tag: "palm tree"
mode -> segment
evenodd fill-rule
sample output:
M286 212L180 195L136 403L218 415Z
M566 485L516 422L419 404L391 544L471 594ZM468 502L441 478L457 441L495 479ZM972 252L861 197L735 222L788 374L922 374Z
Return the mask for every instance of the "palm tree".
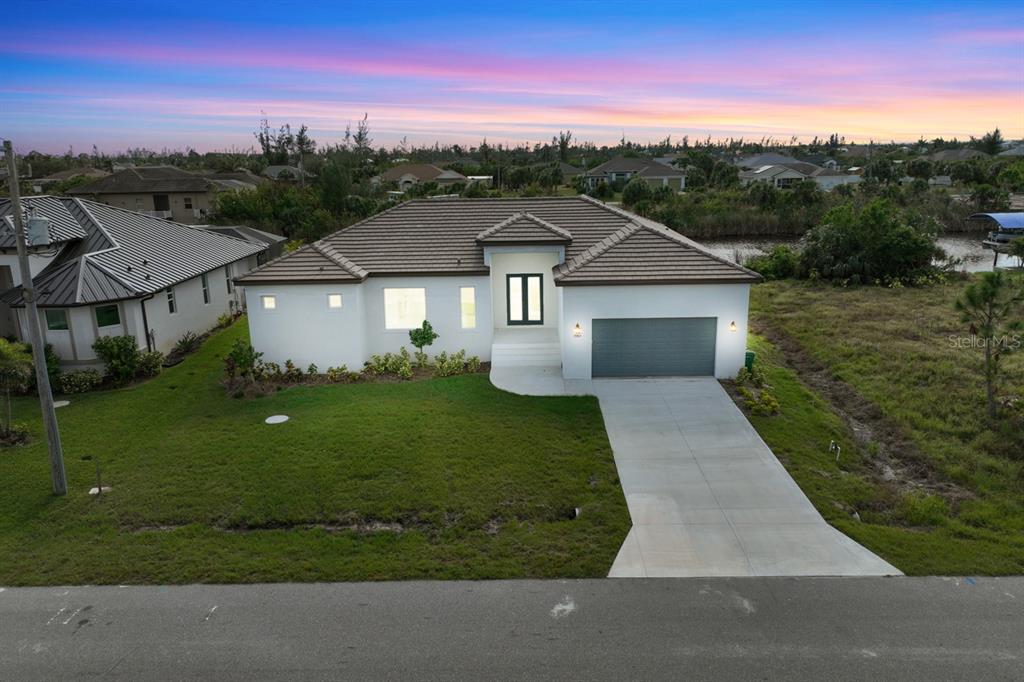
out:
M1019 337L1014 335L1024 328L1024 286L1018 277L1006 272L983 272L978 280L967 287L962 297L954 303L963 323L970 325L971 333L982 341L985 353L984 367L988 413L994 420L997 416L996 389L998 381L999 361L1001 357L1020 349Z
M32 375L32 357L24 345L0 338L0 385L4 392L5 409L6 421L1 425L4 436L10 434L12 425L11 398L10 399L11 390L24 388Z

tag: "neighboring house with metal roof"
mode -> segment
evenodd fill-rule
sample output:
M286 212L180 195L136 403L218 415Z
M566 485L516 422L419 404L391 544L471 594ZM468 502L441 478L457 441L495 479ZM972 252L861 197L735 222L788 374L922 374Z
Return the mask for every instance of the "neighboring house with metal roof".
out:
M399 190L404 192L416 185L434 183L441 187L459 184L468 184L469 178L455 171L441 168L432 164L403 164L389 169L381 174L372 178L371 182L374 186L394 184Z
M665 226L585 196L500 199L441 199L408 201L283 256L236 279L247 292L251 341L268 361L360 368L370 356L409 346L408 330L428 319L440 335L428 352L465 350L496 366L546 366L568 378L605 376L692 375L733 376L744 363L749 288L760 276L716 255Z
M794 157L774 152L766 152L758 154L739 158L733 163L743 169L754 170L765 166L795 163L800 161Z
M777 189L788 189L804 181L813 181L824 191L829 191L840 185L859 183L862 179L860 175L831 168L823 168L807 162L793 161L794 162L765 165L754 169L744 170L739 173L739 179L742 184L748 185L754 182L764 182L770 184Z
M247 241L263 246L265 250L258 255L258 264L262 265L265 262L282 255L287 237L242 225L223 226L219 225L199 225L196 226L220 234Z
M216 174L205 175L188 171L172 166L143 166L124 169L93 181L73 188L66 193L70 196L82 197L110 205L185 224L207 223L213 207L216 195L221 192L255 188L255 184L231 175L220 176Z
M584 174L585 184L588 189L593 189L602 183L613 184L617 182L627 182L635 176L639 176L654 187L666 186L678 191L685 190L685 172L681 170L659 162L655 160L632 157L618 156L591 169Z
M97 359L91 345L101 336L135 335L140 348L167 352L186 331L201 333L215 326L220 315L242 308L242 293L234 287L233 279L253 268L268 245L151 217L140 213L77 198L43 196L22 199L23 210L50 219L50 247L32 249L30 260L45 341L53 346L64 365L97 365ZM26 321L18 268L10 201L0 201L0 279L4 292L0 297L0 324L5 332L21 338Z

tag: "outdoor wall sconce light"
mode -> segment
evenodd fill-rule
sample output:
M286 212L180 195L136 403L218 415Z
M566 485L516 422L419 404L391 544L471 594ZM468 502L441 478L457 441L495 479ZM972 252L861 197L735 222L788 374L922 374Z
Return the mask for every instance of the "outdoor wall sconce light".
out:
M732 332L737 332L737 326L735 321L732 321L729 326L729 331Z
M577 322L573 330L573 336L578 338L582 337L583 333L582 326L578 323Z

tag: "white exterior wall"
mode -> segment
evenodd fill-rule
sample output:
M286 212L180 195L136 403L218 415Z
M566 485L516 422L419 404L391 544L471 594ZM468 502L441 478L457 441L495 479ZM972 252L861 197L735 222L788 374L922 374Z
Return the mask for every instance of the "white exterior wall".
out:
M594 319L694 317L717 317L715 376L719 378L733 377L744 364L746 346L749 293L749 284L696 285L571 286L561 287L563 321L560 334L564 377L570 379L591 379L591 348ZM578 322L584 333L580 338L573 337L573 329ZM737 326L737 332L730 332L728 328L734 320Z
M554 283L552 269L564 260L562 247L535 247L535 251L528 251L530 247L487 247L485 251L485 263L490 265L491 272L490 279L493 283L491 306L493 310L493 327L498 328L508 328L507 293L507 274L542 274L543 320L543 328L557 328L559 323L559 298ZM521 325L511 325L517 329ZM511 249L503 252L502 248Z
M449 353L464 349L471 356L475 355L486 361L490 358L493 331L491 325L490 280L488 276L392 277L370 277L362 284L365 307L364 323L366 332L367 354L398 351L403 345L413 352L407 330L389 330L385 328L383 288L424 288L426 292L426 317L440 337L425 350L432 356L442 351ZM460 287L474 287L476 300L476 327L472 329L461 329Z
M490 358L492 336L489 280L487 276L439 276L435 277L392 277L370 278L361 284L247 285L246 290L251 341L256 350L264 353L264 360L282 364L289 359L304 368L313 362L322 370L332 366L347 365L350 370L359 371L370 355L397 351L404 346L412 353L413 349L407 330L385 329L383 289L388 288L424 288L426 297L426 316L439 336L427 350L430 355L461 350L485 360ZM460 292L461 287L474 287L476 302L476 328L462 330ZM327 295L342 293L343 306L339 311L327 307ZM263 310L260 299L262 295L275 295L277 304L275 310Z
M152 299L145 301L146 315L153 342L153 350L168 353L185 332L190 331L200 334L216 326L219 315L233 311L232 303L236 298L235 294L227 292L227 281L222 267L207 273L211 297L210 304L204 304L202 290L201 277L196 277L173 286L177 308L177 313L170 314L166 291L157 292ZM141 348L146 348L146 341L140 325L139 331L134 332ZM235 267L242 267L244 260L235 263Z
M250 285L246 287L246 296L249 302L248 315L251 342L256 350L264 353L263 360L283 364L288 358L304 369L311 363L316 363L321 370L346 364L350 370L358 371L367 357L362 293L362 286L357 284L295 284L291 285ZM328 309L328 294L342 294L342 309ZM262 295L273 295L276 299L276 309L264 310L260 304Z
M21 275L16 252L12 249L9 253L4 254L0 254L0 267L6 266L10 268L13 283L12 286L19 286L21 283ZM30 271L33 278L55 259L56 253L46 256L31 254L28 257Z

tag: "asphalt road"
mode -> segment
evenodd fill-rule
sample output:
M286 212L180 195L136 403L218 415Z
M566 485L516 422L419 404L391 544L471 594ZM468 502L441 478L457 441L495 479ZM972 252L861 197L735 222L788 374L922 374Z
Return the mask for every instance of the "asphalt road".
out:
M134 680L377 679L485 680L490 679L626 680L775 679L1024 680L1024 578L983 579L901 578L739 578L729 579L372 583L292 585L140 587L10 588L0 591L0 680L117 679Z

